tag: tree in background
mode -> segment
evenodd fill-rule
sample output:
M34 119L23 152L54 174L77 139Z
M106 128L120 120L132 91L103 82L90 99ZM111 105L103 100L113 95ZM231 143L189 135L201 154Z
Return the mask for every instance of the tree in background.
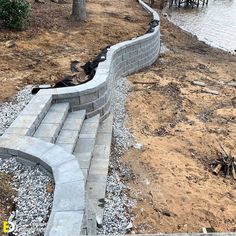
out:
M73 0L72 9L72 18L79 21L84 21L86 19L86 15L85 0Z

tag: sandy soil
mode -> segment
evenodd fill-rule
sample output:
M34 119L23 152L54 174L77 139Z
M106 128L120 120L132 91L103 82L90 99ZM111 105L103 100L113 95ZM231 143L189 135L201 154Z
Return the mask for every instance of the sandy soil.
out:
M166 19L162 19L161 24L162 39L170 51L162 54L157 62L151 67L129 77L132 87L132 91L127 102L127 109L129 116L128 124L138 142L144 145L142 150L131 148L123 158L123 163L128 166L135 176L128 183L130 188L129 195L137 201L137 206L133 209L134 223L133 231L137 233L180 232L201 232L201 227L213 227L217 232L236 231L236 182L232 178L226 179L221 175L217 176L213 175L209 163L217 158L217 150L221 151L219 143L229 152L236 157L236 109L233 105L232 100L235 95L236 89L226 84L235 80L236 70L236 57L219 50L213 49L169 23ZM193 85L193 81L205 82L207 86L203 87ZM218 95L210 94L208 90L218 91ZM152 84L140 84L136 82L155 82Z
M70 74L70 62L77 59L83 63L90 59L94 58L100 51L104 47L135 37L142 34L146 31L150 18L135 0L104 0L87 0L87 21L83 23L76 23L69 20L71 9L71 1L69 0L67 4L57 4L47 0L45 4L36 3L32 3L32 12L31 25L25 32L10 32L5 30L1 30L0 35L0 65L1 69L0 74L0 100L6 99L13 95L16 91L21 89L25 84L40 84L47 83L52 84L56 81L63 79L65 75ZM17 46L12 48L6 48L5 43L8 40L14 40Z

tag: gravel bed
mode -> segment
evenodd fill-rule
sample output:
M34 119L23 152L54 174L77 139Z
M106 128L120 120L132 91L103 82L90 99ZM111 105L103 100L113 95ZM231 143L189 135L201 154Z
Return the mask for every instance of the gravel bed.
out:
M124 234L128 232L132 226L132 219L130 215L130 209L134 206L135 202L130 199L125 193L127 187L121 179L125 176L127 180L127 178L132 178L132 174L129 169L120 162L122 155L128 148L130 146L135 144L135 141L129 129L125 127L125 122L127 118L125 107L125 101L129 91L130 87L128 82L126 78L122 78L118 80L117 79L113 94L112 103L112 112L114 115L114 125L113 129L114 131L112 144L111 151L109 171L107 182L106 196L105 203L103 224L101 228L98 230L98 234Z
M16 158L2 159L0 157L0 171L7 173L12 175L14 180L11 184L16 191L17 196L14 196L15 209L9 219L14 222L16 226L16 230L14 231L14 235L26 236L36 236L43 235L53 202L53 183L51 178L37 166L32 167L23 165L16 160ZM32 98L31 92L32 86L29 85L19 92L7 102L0 103L0 137Z
M23 165L16 160L16 158L10 158L8 159L0 159L0 171L9 174L13 175L14 180L11 184L13 188L17 191L17 196L14 196L15 209L12 213L11 217L11 221L15 224L16 228L13 235L26 236L36 236L43 235L53 201L53 196L52 183L52 179L44 172L37 166L32 167Z
M18 115L22 110L28 103L32 97L31 92L31 90L32 86L28 85L30 86L27 86L22 90L18 92L15 96L10 99L10 101L0 103L0 137L4 132L10 125L13 121Z

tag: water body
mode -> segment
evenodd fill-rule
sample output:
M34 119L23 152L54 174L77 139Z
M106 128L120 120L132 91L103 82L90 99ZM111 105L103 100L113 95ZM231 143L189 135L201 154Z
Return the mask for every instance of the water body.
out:
M224 50L230 51L235 53L234 50L236 50L236 0L210 0L207 6L196 8L189 8L187 9L183 7L179 8L174 6L167 10L169 17L171 21L185 30L197 36L200 40L204 41L212 46L220 48Z

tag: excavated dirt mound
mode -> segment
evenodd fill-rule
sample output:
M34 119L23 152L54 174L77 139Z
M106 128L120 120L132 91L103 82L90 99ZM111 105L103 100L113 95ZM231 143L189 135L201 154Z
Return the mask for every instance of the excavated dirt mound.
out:
M87 21L83 23L78 23L70 21L71 5L71 0L64 4L60 4L54 3L49 0L45 0L45 4L32 2L32 11L31 24L26 31L20 32L12 32L2 29L0 33L0 65L1 69L0 74L0 101L12 96L17 91L27 84L41 84L46 83L52 84L57 81L63 79L65 75L70 74L70 62L74 60L78 60L83 63L90 59L94 58L100 51L103 47L133 38L146 32L150 17L135 0L111 0L107 1L97 0L87 0ZM15 40L16 46L8 49L4 44L9 40Z
M137 207L133 209L134 223L133 231L137 233L180 232L201 232L201 227L209 227L218 232L235 231L236 227L235 213L236 209L236 181L232 177L228 179L220 174L216 176L212 173L209 163L218 158L217 151L221 151L220 144L224 147L227 152L231 151L236 158L236 98L236 88L227 83L235 82L236 68L236 57L224 52L210 47L171 24L166 19L162 19L161 24L162 38L165 44L170 50L160 56L159 60L150 68L129 77L133 87L131 94L127 102L127 108L130 119L128 125L132 130L137 141L143 144L143 149L139 150L132 148L126 153L123 159L124 164L129 166L135 177L129 184L131 197L137 201ZM193 81L204 82L206 86L193 85Z

